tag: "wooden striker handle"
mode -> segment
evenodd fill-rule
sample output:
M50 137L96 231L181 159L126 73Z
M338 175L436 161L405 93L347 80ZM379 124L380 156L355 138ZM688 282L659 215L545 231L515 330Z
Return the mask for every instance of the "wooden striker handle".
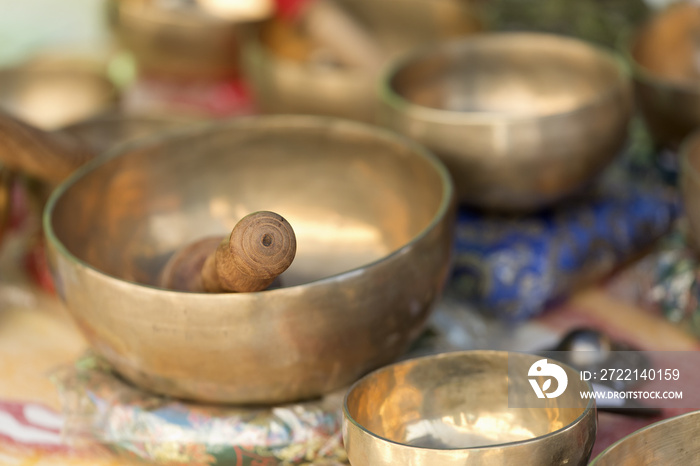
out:
M60 182L94 156L78 139L64 132L47 132L17 119L4 112L0 111L0 161L9 168L34 176L45 181L56 183Z
M167 264L161 276L161 287L185 291L228 292L251 292L264 290L283 272L292 264L296 251L296 238L293 230L287 221L278 214L267 211L259 211L244 217L234 228L229 238L206 238L191 244L176 253Z

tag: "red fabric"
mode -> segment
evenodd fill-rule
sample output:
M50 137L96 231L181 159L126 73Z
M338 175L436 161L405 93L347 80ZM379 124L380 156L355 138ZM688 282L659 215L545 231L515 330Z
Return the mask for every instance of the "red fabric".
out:
M285 19L292 19L296 18L299 13L306 2L311 0L276 0L276 7L278 16Z

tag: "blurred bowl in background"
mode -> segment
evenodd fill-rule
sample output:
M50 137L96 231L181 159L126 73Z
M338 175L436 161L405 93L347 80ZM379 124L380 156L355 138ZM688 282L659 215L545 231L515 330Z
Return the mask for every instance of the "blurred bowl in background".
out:
M57 54L39 55L16 67L0 69L0 108L5 111L33 125L46 130L53 130L94 116L116 106L120 94L108 77L106 64L86 57Z
M673 149L678 149L684 138L700 125L700 5L688 2L682 2L673 5L659 13L637 31L632 40L625 44L632 67L638 104L650 134L657 144Z
M700 463L700 410L660 421L636 431L615 443L602 452L591 462L589 466L685 466Z
M342 64L329 50L314 42L291 19L277 19L264 23L246 45L244 56L244 70L262 111L269 113L304 113L345 117L361 121L374 122L377 104L376 83L380 69L366 69ZM393 56L418 45L442 39L468 35L482 29L475 9L467 2L456 0L344 0L337 3L350 18L359 24L386 57L386 63Z
M152 391L195 400L232 403L276 403L314 397L347 386L368 371L395 360L419 335L447 280L454 224L454 197L450 177L443 165L418 145L382 129L353 122L315 117L268 116L213 123L129 144L85 167L54 191L43 218L58 291L90 344L127 379ZM227 234L245 214L269 209L287 218L297 237L297 254L291 267L280 277L284 287L256 293L184 293L157 288L159 272L175 250L202 237Z
M680 153L681 162L680 165L680 183L684 208L684 212L690 228L688 241L697 251L700 246L700 130L693 133L685 139L681 146Z
M11 207L11 197L12 181L13 177L11 172L0 164L0 245L9 223Z
M623 147L632 111L631 85L620 60L610 52L579 40L555 35L532 33L493 33L480 35L427 48L399 59L383 78L381 92L381 123L422 143L441 157L452 173L460 201L482 208L509 211L537 209L551 204L586 186L613 160Z
M46 131L54 130L92 117L115 107L119 97L119 92L108 77L106 63L86 55L73 55L61 52L46 53L36 56L16 66L0 69L0 109ZM11 193L10 186L13 176L9 168L0 163L0 242L7 226L11 202Z
M509 377L509 367L522 367L526 371L542 356L494 351L464 351L417 358L379 369L360 380L347 392L344 408L344 442L350 462L355 466L432 465L448 466L483 465L551 466L558 465L582 466L586 464L591 454L596 432L596 413L594 400L582 400L579 392L590 390L587 382L580 380L578 371L560 363L568 376L568 387L558 398L549 398L539 407L530 406L527 402L522 403L523 407L509 408L509 394L516 393L536 399L527 377Z
M272 9L254 10L255 15L233 16L221 16L211 13L196 2L161 2L154 0L110 0L109 9L111 26L123 46L132 53L141 70L168 76L196 79L218 79L238 76L240 71L240 52L247 28L272 14Z

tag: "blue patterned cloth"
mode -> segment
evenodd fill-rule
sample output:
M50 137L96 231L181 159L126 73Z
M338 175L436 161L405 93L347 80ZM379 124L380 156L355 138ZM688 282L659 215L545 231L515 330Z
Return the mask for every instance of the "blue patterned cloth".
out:
M513 217L483 214L466 208L460 209L457 223L454 266L450 289L477 307L508 321L518 321L538 315L554 300L564 295L574 287L605 275L668 231L680 211L679 194L673 186L665 183L649 158L636 153L628 154L602 176L598 183L584 195L536 215Z

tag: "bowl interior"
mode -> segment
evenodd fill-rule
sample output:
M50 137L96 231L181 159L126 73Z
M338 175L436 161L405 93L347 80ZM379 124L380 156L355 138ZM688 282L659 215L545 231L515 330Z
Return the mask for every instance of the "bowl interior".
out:
M220 124L141 142L91 166L63 186L48 214L55 237L73 256L94 268L117 278L155 286L160 270L175 250L192 241L211 235L227 235L242 217L257 210L270 210L286 217L297 235L297 255L291 267L281 277L284 287L310 282L369 264L406 245L444 213L452 192L444 167L417 148L385 132L347 122L301 117L271 117Z
M388 84L392 92L414 105L449 111L520 116L543 116L571 111L598 99L623 80L622 71L614 59L594 47L575 40L556 36L533 34L490 34L451 43L409 58L401 63L391 76Z
M700 412L693 412L658 422L633 433L614 444L599 455L591 464L597 466L651 466L655 465L678 466L696 464L700 455Z
M465 352L416 359L384 368L363 379L350 390L346 402L347 414L363 428L372 434L394 442L417 447L436 448L470 448L528 440L554 432L574 423L586 410L585 402L574 398L579 390L568 390L561 397L547 400L547 406L536 408L508 408L508 352ZM533 356L510 353L510 357L523 359L523 368L539 359ZM515 387L515 391L530 395L533 389L525 382L522 389ZM577 379L569 376L569 384Z

